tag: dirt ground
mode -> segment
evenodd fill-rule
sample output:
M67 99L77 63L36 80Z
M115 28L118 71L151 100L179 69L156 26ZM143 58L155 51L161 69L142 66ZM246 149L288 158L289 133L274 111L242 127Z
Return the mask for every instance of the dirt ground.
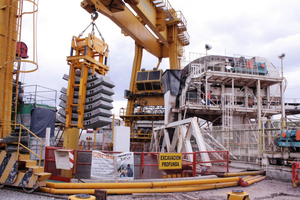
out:
M182 200L180 199L189 200L227 200L227 192L231 192L233 190L242 190L248 193L251 200L300 200L300 185L294 189L292 182L284 182L273 180L267 179L251 185L247 187L243 187L239 186L219 189L207 190L191 192L181 193L158 193L154 194L134 195L136 194L128 195L108 195L108 200L131 199L157 200Z

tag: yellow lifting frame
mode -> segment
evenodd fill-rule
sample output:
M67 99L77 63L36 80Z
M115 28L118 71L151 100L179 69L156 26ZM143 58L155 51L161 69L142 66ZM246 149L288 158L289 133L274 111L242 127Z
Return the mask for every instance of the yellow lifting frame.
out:
M76 127L84 129L83 123L84 119L84 114L86 93L86 89L89 69L93 69L92 70L93 75L96 72L104 76L109 70L109 68L104 62L108 55L108 45L103 41L99 39L92 34L89 34L88 37L84 38L73 36L72 40L71 49L71 55L67 59L69 65L70 65L68 85L65 113L66 111L66 127ZM72 111L74 106L77 106L76 112L78 113L78 119L77 124L72 124ZM79 87L78 104L73 104L74 92L75 87ZM80 83L76 85L75 79L77 70L81 71ZM75 51L75 55L73 55L73 51Z

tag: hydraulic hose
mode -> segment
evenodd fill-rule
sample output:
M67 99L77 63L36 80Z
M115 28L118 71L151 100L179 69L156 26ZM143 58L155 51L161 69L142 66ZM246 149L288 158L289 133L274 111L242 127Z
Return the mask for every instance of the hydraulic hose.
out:
M246 187L252 184L260 181L266 178L266 176L264 176L258 175L260 176L256 176L249 180L250 179L246 180L247 181L241 179L239 183L242 187Z
M160 193L181 192L188 192L202 190L221 188L227 187L238 186L238 181L234 181L232 182L217 183L211 184L205 184L193 186L179 186L175 187L155 188L142 188L112 189L106 189L108 195L109 194L122 194L143 193ZM44 187L40 187L40 191L53 194L93 194L95 193L95 189L59 189Z
M267 173L264 171L248 171L246 172L229 173L217 173L215 174L219 177L228 177L239 176L254 175L264 175Z
M254 176L247 176L245 177L244 177L241 179L246 180L252 178Z
M240 177L231 177L229 178L218 178L212 179L190 180L183 181L161 182L147 182L115 183L58 183L48 182L46 183L46 187L58 189L109 189L130 188L152 188L159 187L178 186L195 185L200 184L204 184L221 183L228 182L239 181Z
M248 178L242 178L242 180L247 182L250 181L254 180L258 178L257 176L252 176ZM259 176L260 176L260 175L259 174Z

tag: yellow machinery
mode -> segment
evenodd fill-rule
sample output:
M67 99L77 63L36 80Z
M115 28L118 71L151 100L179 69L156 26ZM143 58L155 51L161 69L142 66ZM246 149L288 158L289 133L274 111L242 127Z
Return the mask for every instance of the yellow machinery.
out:
M245 192L242 190L232 190L232 192L227 192L227 199L230 200L249 200L249 194Z
M1 165L0 172L0 188L5 185L21 187L27 192L31 192L40 187L46 185L46 180L52 175L49 173L44 173L44 168L40 166L41 160L41 154L37 155L28 148L30 134L37 137L24 126L16 123L16 116L18 96L18 81L19 73L34 72L38 68L28 71L20 71L20 62L29 62L37 66L34 49L33 61L21 60L21 52L23 47L28 48L25 44L20 42L21 38L21 25L22 15L31 13L35 16L37 5L34 1L30 1L33 5L34 11L30 12L23 12L23 1L19 0L6 0L4 1L0 1L0 81L0 137L1 141L0 146L0 161ZM36 161L30 160L30 152L34 154L40 158L38 166ZM17 46L17 40L19 44ZM27 58L28 56L23 57Z
M94 21L97 19L98 14L94 10L92 16L92 21L88 27L78 36L80 37L73 36L71 46L71 52L67 59L68 64L70 67L68 78L68 85L65 102L65 107L60 105L64 109L60 114L65 115L59 117L58 120L64 123L65 122L66 129L64 133L64 142L63 146L68 149L78 149L79 129L84 129L91 128L95 130L100 127L111 123L112 121L109 117L110 115L103 117L92 117L96 114L90 112L96 112L96 106L109 107L106 111L110 113L109 109L113 106L106 102L102 103L101 100L101 95L96 95L96 83L97 81L88 82L90 73L96 80L100 75L101 82L106 82L106 84L110 84L103 77L109 71L109 67L106 65L109 49L108 45L104 41L100 32L101 39L97 38L94 33L95 28L99 31ZM88 34L88 36L84 38L81 37L85 31L92 24L92 32ZM105 91L106 86L99 86ZM94 89L87 90L88 85ZM97 102L91 105L91 101ZM74 120L74 116L76 116L76 120ZM92 97L89 95L95 95Z
M153 88L161 78L162 71L158 70L160 77L155 80L146 79L144 80L138 80L138 74L141 70L143 48L159 59L159 64L155 67L157 71L162 58L169 58L170 62L170 69L181 69L180 61L183 56L183 47L189 44L189 37L187 33L186 20L180 11L175 11L167 0L163 0L161 3L151 0L134 0L116 1L110 0L106 1L100 0L83 0L80 5L90 13L97 15L97 11L109 18L122 29L123 33L133 38L136 44L134 62L133 66L130 86L127 95L128 102L126 113L121 116L125 121L126 125L131 127L131 133L137 120L159 120L163 119L163 112L157 110L163 109L163 92L162 88ZM0 132L1 138L10 133L11 116L13 111L11 110L12 100L13 76L19 74L14 69L13 65L15 58L16 47L19 25L16 21L21 19L21 17L22 1L1 1L0 17L6 20L1 20L0 33L0 42L1 46L0 55L0 78L3 84L0 84L0 124L1 122ZM77 126L73 125L70 117L70 113L73 106L72 97L72 88L76 85L74 81L74 73L77 69L81 69L82 73L87 73L89 68L103 75L108 71L108 67L103 63L103 59L107 56L107 45L100 40L96 39L92 34L88 38L73 37L72 47L76 54L68 57L68 61L71 67L67 99L66 116L66 126L72 128L83 128L83 121L85 97L85 90L86 76L82 75L82 81L80 81L79 92L80 96L77 109L78 117L78 122ZM140 113L138 118L134 116L137 109L147 110L144 114ZM143 91L138 86L143 85L143 81L147 90ZM146 87L152 81L152 89ZM130 6L136 14L132 13L127 6ZM103 45L101 47L93 44L99 43ZM147 29L150 28L154 35Z
M41 162L43 141L25 127L23 125L13 124L16 132L8 135L2 139L2 145L5 144L7 145L4 150L0 150L0 161L1 165L0 172L0 188L6 185L11 186L22 187L25 192L31 193L36 189L40 187L46 186L46 180L50 178L51 173L44 172L44 167L41 167ZM30 150L28 147L29 139L29 134L31 134L35 137L39 139L41 143L40 156ZM36 160L30 160L30 153L32 153L38 157L39 161L38 166ZM12 148L15 146L17 148Z
M86 194L76 194L78 195L73 195L68 197L68 200L78 200L82 199L87 200L94 200L97 198L95 196Z
M162 58L169 58L170 62L170 69L181 69L180 61L183 56L183 47L189 44L189 37L186 31L186 21L180 11L175 11L167 0L164 0L160 3L153 0L125 0L125 3L121 0L83 0L81 6L90 13L95 15L94 20L98 12L108 17L121 28L124 34L133 38L135 42L135 54L130 86L126 97L128 101L126 112L122 117L126 121L126 126L131 126L131 133L137 120L163 120L163 112L159 111L163 106L163 89L160 83L162 72L158 68ZM70 74L68 84L66 111L66 126L68 128L64 135L65 141L65 147L76 149L79 142L71 138L77 138L71 135L78 132L78 128L84 128L83 123L87 74L89 70L104 75L109 69L105 64L105 59L109 50L107 44L90 34L87 38L73 37L72 44L72 53L67 59L70 66ZM19 66L14 67L14 63L20 63L21 59L16 57L16 51L17 41L21 39L21 21L22 17L23 1L19 0L0 1L0 118L0 139L4 138L10 134L13 126L16 127L16 120L11 118L16 110L14 105L12 109L13 102L12 97L18 93L17 88L14 92L14 83L18 84L18 74L21 72ZM18 175L7 183L12 185L18 180L20 175L24 172L24 177L30 174L35 176L42 177L37 184L29 185L20 185L24 188L34 189L43 185L43 181L49 174L41 175L43 168L34 169L36 164L28 161L28 153L21 156L20 149L20 140L16 142L17 148L16 153L9 153L5 150L1 150L2 160L3 164L9 157L13 157L14 161L9 163L5 171L3 171L0 184L7 184L4 175L14 170ZM143 48L159 59L155 70L141 71ZM71 111L76 105L78 117L77 125L71 121ZM73 101L73 97L74 87L79 87L79 96L77 106ZM78 86L75 81L75 73L79 68L81 72L81 80ZM18 138L21 138L25 127L20 129ZM31 1L36 9L33 13L37 11L37 5L35 1ZM127 6L130 6L135 13L131 12ZM37 65L35 62L35 52L32 63ZM134 116L136 112L140 114L138 118ZM6 147L6 143L2 142L2 148ZM150 28L154 35L147 29ZM25 144L24 148L28 150ZM34 71L38 68L30 71Z
M176 70L181 69L180 62L183 56L184 51L183 47L189 45L189 36L187 32L186 20L180 11L175 11L168 0L159 1L151 0L126 0L122 1L106 0L83 0L81 6L91 14L95 10L104 15L110 19L121 28L123 33L131 37L135 42L135 54L129 90L125 90L125 98L128 98L127 108L120 111L120 117L125 121L125 125L131 127L131 141L139 141L139 139L144 139L150 143L151 135L148 137L133 137L133 130L135 125L138 120L163 120L164 116L163 108L164 104L163 89L160 83L162 72L158 68L162 58L169 58L170 68ZM147 50L151 54L158 58L158 64L155 69L147 71L141 71L141 66L143 53L143 49ZM159 74L152 81L151 74ZM148 30L149 27L155 36ZM135 14L129 10L134 10Z
M0 138L3 138L11 132L11 121L12 105L13 88L14 80L13 82L14 74L14 63L16 55L16 49L18 33L17 28L18 21L17 18L21 10L18 10L19 2L11 0L9 1L1 1L0 4L0 51L0 81L1 79L0 88Z
M73 36L71 48L71 55L67 59L68 63L70 66L70 71L68 83L68 87L66 105L66 127L73 127L84 128L83 124L85 104L86 93L86 89L88 74L88 70L91 69L93 74L96 72L99 74L104 75L109 71L109 67L104 64L105 59L108 55L108 45L103 41L99 39L92 34L89 34L89 37L83 38ZM78 119L78 124L71 124L72 109L75 105L77 107ZM73 105L74 89L75 87L79 87L78 103ZM81 72L80 85L75 84L76 70L78 70ZM73 55L73 51L75 51L75 55Z

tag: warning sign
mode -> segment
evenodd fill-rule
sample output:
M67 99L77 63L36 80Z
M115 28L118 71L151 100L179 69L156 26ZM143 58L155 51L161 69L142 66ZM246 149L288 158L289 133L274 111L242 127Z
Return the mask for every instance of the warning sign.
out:
M182 169L182 154L180 153L160 153L159 156L159 168L160 170L165 169Z

